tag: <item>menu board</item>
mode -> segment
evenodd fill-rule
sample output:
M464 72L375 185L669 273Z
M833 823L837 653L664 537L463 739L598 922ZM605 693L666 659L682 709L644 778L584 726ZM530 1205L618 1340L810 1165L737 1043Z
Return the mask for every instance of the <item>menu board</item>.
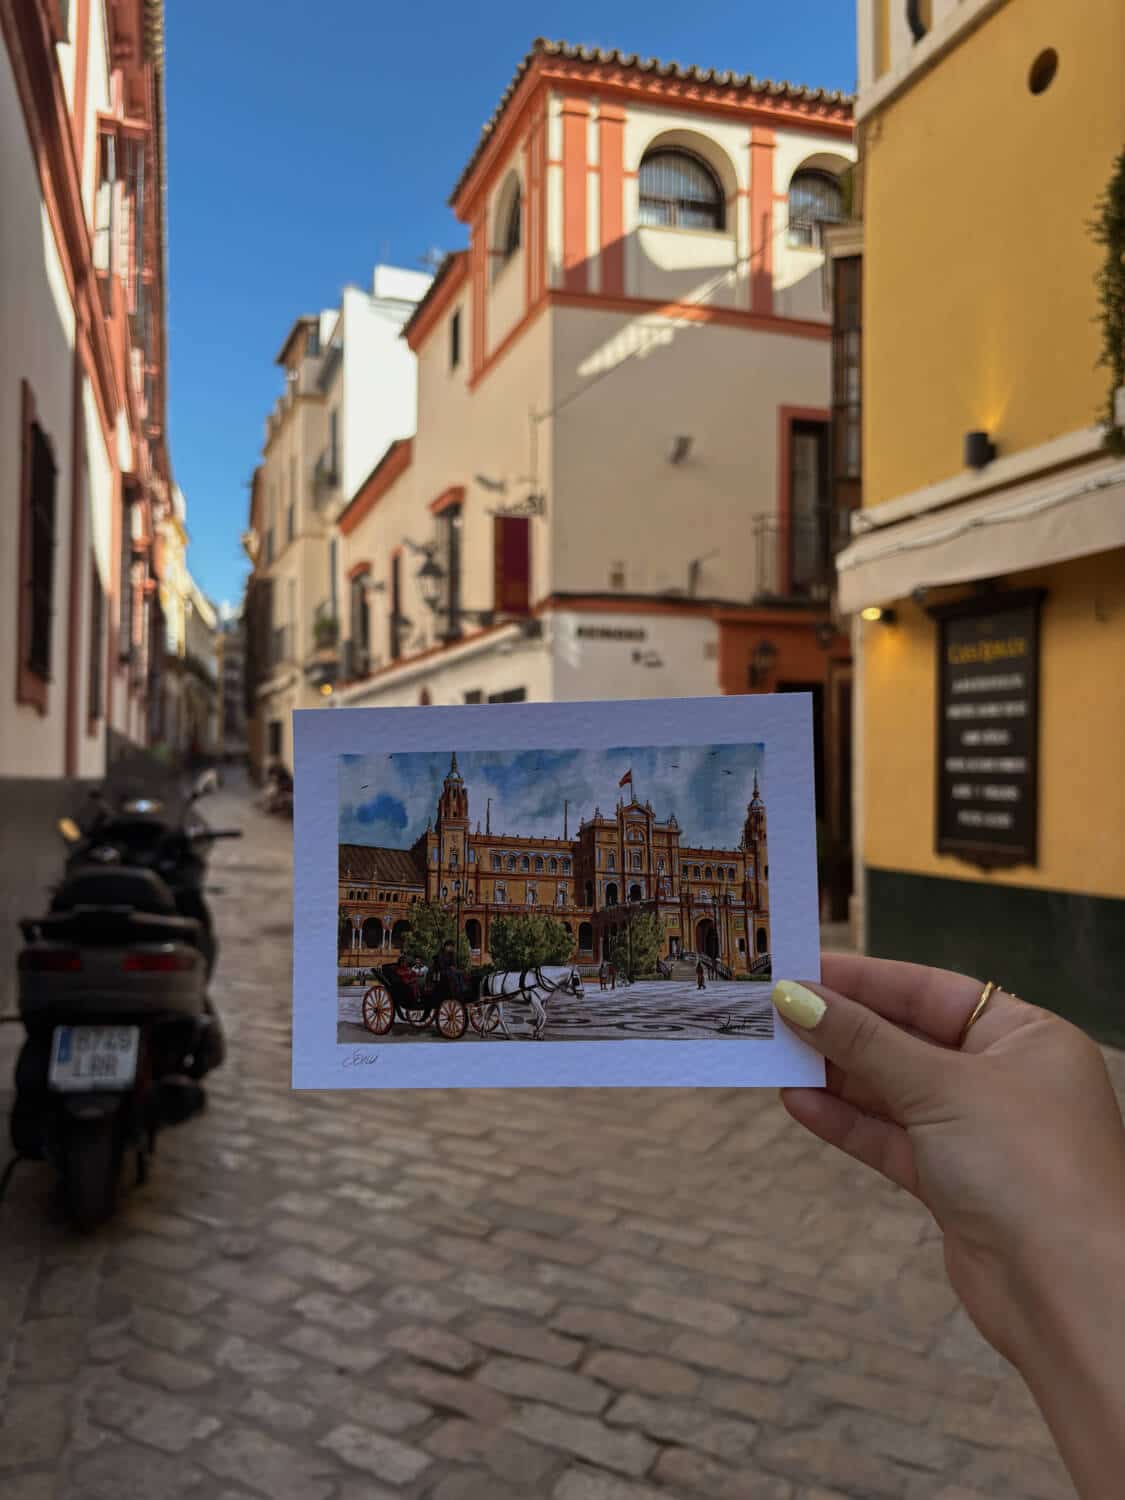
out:
M936 612L939 625L938 697L937 849L985 865L1035 863L1038 819L1037 778L1038 738L1038 623L1041 592L968 600Z

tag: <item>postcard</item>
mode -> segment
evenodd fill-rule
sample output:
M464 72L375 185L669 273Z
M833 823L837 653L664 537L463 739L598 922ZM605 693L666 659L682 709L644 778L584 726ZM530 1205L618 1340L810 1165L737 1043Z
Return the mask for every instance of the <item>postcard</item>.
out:
M776 977L820 977L811 703L805 693L692 699L299 711L295 716L293 1084L300 1088L327 1088L824 1085L824 1061L778 1020L769 996Z

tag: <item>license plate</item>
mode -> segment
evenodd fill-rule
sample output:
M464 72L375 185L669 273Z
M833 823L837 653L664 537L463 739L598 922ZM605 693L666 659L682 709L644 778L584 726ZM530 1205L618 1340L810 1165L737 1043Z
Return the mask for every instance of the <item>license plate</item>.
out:
M54 1032L49 1071L49 1087L60 1092L125 1089L131 1087L136 1075L139 1041L139 1028L135 1026L106 1026L79 1025L57 1027Z

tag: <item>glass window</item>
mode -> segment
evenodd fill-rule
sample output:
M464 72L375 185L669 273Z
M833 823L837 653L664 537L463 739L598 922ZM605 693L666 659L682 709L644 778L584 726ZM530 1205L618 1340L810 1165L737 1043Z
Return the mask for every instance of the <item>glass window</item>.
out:
M822 225L845 222L841 189L837 179L822 171L803 170L796 173L791 181L789 193L789 244L795 246L820 248Z
M641 165L639 176L640 224L682 228L720 230L724 227L724 194L714 174L699 158L679 150L657 150L646 156Z

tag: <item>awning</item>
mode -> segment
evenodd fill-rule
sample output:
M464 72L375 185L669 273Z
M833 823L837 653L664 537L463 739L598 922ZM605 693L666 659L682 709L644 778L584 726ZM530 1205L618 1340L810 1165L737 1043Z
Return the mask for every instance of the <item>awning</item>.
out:
M856 539L837 556L839 607L845 613L907 597L916 589L965 582L1027 570L1125 546L1125 464L1118 458L1105 458L1047 480L1040 479L949 506L936 513L878 527ZM870 516L877 521L877 507Z

